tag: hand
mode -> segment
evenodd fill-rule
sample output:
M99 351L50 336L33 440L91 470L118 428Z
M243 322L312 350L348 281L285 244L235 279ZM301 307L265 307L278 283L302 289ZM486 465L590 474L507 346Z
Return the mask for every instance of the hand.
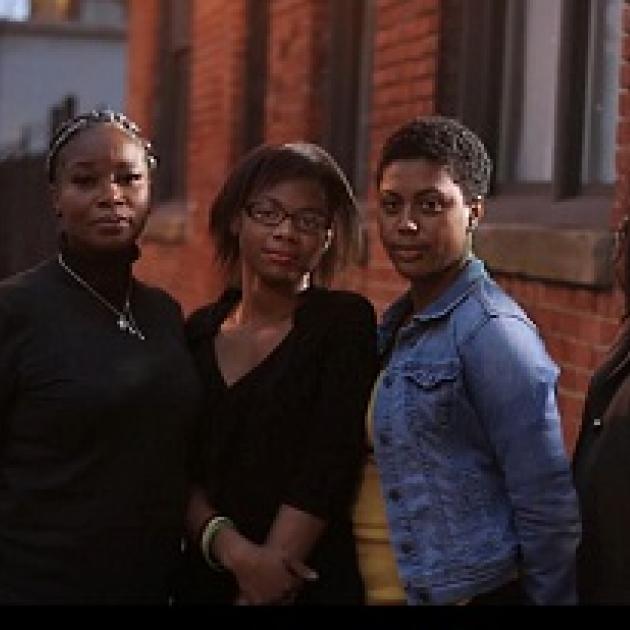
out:
M284 556L284 561L289 572L301 581L316 581L318 578L318 573L299 560Z
M312 571L300 563L288 563L279 551L263 545L257 545L241 536L238 541L234 540L228 555L229 560L223 564L232 572L238 583L240 591L235 603L241 605L281 604L293 601L304 579L301 575L311 575Z

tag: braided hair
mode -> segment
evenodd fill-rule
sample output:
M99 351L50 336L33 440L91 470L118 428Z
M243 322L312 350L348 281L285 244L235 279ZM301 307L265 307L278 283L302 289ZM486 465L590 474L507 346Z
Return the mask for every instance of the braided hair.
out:
M114 125L140 144L145 152L147 164L150 169L155 168L157 164L157 158L153 151L150 143L142 136L139 126L128 118L125 114L108 109L102 109L80 114L74 118L64 121L56 130L50 142L46 160L46 169L49 183L53 183L56 178L57 161L59 154L72 138L85 129L101 124L110 124Z
M384 171L393 161L412 159L426 159L447 166L454 182L460 185L467 201L484 197L488 191L492 167L492 162L482 142L472 131L456 120L440 116L428 116L417 118L405 124L395 131L385 142L382 148L377 168L377 187L381 183Z

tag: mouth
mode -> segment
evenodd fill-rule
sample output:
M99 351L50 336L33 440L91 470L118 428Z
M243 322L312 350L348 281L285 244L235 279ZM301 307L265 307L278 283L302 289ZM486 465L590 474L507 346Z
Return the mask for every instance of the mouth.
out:
M92 221L93 225L105 227L128 227L131 223L131 218L127 216L117 215L107 215L99 217Z
M294 265L297 261L297 256L293 253L281 251L271 250L265 250L263 253L266 258L270 261L276 264L283 265Z
M397 248L391 248L390 250L391 256L397 260L404 262L412 262L423 258L425 254L425 249L416 247L415 248L399 247Z

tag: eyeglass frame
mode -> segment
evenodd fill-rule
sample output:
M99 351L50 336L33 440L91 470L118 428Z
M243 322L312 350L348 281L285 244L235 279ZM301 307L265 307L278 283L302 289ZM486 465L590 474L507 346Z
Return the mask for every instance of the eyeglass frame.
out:
M332 228L333 221L331 216L327 216L321 211L307 208L290 212L277 200L270 197L263 197L265 198L252 200L243 205L242 211L252 220L257 223L266 227L277 227L281 225L289 218L293 227L301 234L315 235L326 232ZM279 215L278 221L273 222L262 220L252 214L252 209L261 204L267 204L277 211ZM312 229L299 224L299 220L305 216L305 213L309 213L313 218L317 217L322 219L322 223Z

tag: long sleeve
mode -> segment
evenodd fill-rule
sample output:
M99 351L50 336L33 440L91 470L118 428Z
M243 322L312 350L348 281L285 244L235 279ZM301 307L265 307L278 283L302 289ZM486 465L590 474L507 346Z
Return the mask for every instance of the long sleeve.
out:
M329 330L320 352L320 386L311 408L303 411L307 421L302 442L296 447L301 449L300 465L285 497L285 503L325 519L348 512L356 490L364 446L365 410L376 370L376 326L374 310L366 300L357 296L344 293L335 306L334 321Z
M538 604L575 604L575 553L580 534L580 524L577 500L563 443L555 390L558 370L549 358L535 330L518 317L491 317L464 345L463 350L467 387L474 408L494 449L498 464L502 470L512 506L522 559L524 587L531 599Z
M17 348L17 340L15 330L11 324L8 313L4 310L0 303L0 443L3 437L6 426L6 418L15 395L17 383L16 356Z

